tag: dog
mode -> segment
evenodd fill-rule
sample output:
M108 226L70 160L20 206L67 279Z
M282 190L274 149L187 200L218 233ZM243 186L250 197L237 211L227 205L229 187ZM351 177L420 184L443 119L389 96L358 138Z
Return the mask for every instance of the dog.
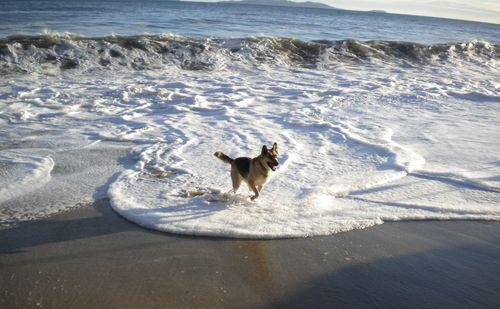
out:
M272 172L276 171L279 164L277 159L278 153L277 143L274 143L272 148L268 149L266 145L263 146L260 155L254 158L244 157L240 157L233 159L219 151L215 152L214 155L225 163L231 164L231 175L233 190L235 194L244 180L249 188L254 192L254 196L250 197L252 201L258 198L263 189L264 186L270 178Z

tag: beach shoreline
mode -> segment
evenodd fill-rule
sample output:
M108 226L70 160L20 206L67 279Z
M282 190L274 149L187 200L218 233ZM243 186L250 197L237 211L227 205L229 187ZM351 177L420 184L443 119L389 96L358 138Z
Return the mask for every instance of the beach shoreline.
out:
M320 237L274 240L245 240L174 235L147 230L127 221L112 210L107 199L101 199L90 205L0 231L1 291L0 306L4 308L32 308L36 307L71 308L105 307L110 308L178 308L225 307L256 308L269 307L298 308L318 306L367 307L494 307L500 305L500 223L481 221L422 221L385 223L371 228Z

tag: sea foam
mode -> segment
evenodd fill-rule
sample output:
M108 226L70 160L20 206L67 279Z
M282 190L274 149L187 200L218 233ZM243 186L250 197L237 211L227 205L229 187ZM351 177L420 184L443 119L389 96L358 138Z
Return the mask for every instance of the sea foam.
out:
M500 108L498 104L498 46L484 42L429 45L381 41L305 41L279 38L251 38L224 40L150 36L96 38L52 37L12 38L2 41L0 66L8 78L0 82L2 139L2 184L0 214L3 223L35 218L73 207L79 203L107 197L115 210L126 218L145 227L174 233L230 237L271 238L325 235L401 220L500 220L500 150L498 140ZM280 166L257 200L252 202L244 184L238 193L232 193L229 166L212 155L217 149L232 157L258 155L263 144L269 145L278 143Z
M50 180L50 173L54 166L54 162L49 156L43 157L26 155L20 152L12 152L2 151L0 154L0 173L2 176L0 179L0 203L16 197L20 195L25 194L27 190L34 190L42 186Z

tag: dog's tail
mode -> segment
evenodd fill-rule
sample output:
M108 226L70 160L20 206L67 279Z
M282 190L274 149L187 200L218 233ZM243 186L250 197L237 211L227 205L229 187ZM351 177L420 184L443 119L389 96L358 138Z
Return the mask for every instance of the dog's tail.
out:
M223 153L219 151L218 151L214 153L215 156L224 162L230 164L232 164L234 160Z

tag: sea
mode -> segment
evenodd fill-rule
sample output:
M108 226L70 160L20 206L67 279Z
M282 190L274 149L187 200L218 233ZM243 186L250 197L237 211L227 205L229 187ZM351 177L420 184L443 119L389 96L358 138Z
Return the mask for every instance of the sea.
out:
M170 233L239 238L285 238L335 234L394 221L425 220L500 220L500 25L449 19L348 10L149 0L142 1L4 0L0 1L0 228L7 228L106 199L119 215L144 227ZM254 202L244 184L235 194L232 190L230 166L213 156L219 150L233 158L258 156L263 146L277 142L280 166Z

